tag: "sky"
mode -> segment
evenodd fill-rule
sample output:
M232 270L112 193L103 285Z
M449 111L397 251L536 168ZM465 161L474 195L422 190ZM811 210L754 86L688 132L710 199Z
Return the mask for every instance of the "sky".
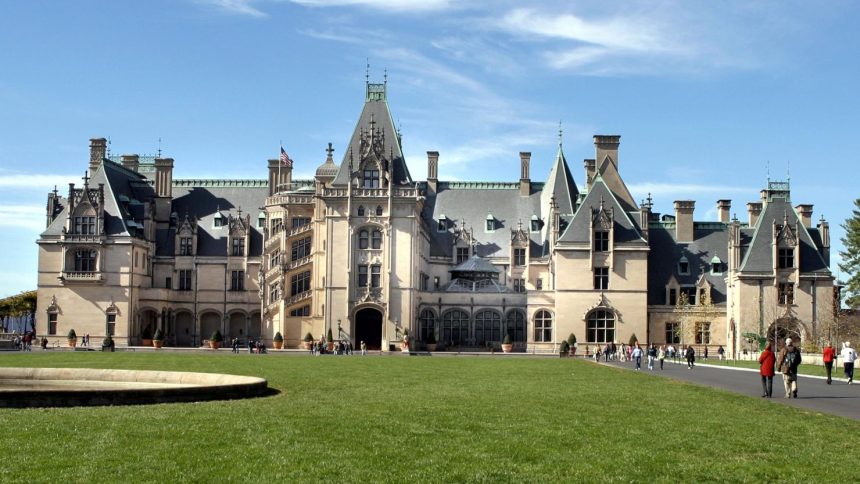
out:
M155 154L158 150L175 159L174 178L266 178L266 159L277 157L281 141L295 162L294 178L308 178L324 160L326 144L332 141L338 162L362 107L367 64L371 82L381 82L387 73L389 106L403 137L403 149L414 180L426 179L426 150L440 151L440 180L516 181L519 177L519 151L532 151L531 179L546 180L562 128L564 151L578 186L584 185L583 158L594 158L593 134L620 134L619 170L637 201L652 193L656 212L673 213L673 200L696 199L695 220L716 220L716 200L728 197L739 220L747 221L746 202L755 201L769 178L791 181L792 203L814 203L814 220L823 216L831 223L832 267L836 274L844 222L860 192L857 187L860 39L856 26L860 3L849 1L652 1L256 0L150 0L146 2L6 0L0 13L0 231L0 297L36 288L37 238L44 228L47 193L56 185L65 194L68 182L80 182L88 163L88 139L109 137L112 153Z

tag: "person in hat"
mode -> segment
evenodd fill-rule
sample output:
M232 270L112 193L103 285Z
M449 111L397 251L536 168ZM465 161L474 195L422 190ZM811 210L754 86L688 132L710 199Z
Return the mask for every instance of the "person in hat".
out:
M777 365L783 374L783 380L785 392L785 398L798 398L797 377L797 371L798 367L801 363L801 359L800 350L793 345L791 338L786 338L784 347L780 352Z

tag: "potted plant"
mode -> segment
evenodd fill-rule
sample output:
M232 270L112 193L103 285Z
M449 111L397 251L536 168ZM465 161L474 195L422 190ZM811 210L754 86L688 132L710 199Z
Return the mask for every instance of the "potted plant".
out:
M426 345L428 351L433 352L437 351L437 342L435 338L434 331L431 330L427 336Z
M108 335L103 339L102 344L102 350L103 352L107 351L112 352L114 351L114 343L111 336L109 335Z
M155 348L160 348L163 346L164 340L164 335L163 331L160 328L155 331L155 333L153 337L152 343Z
M70 329L67 338L68 342L68 346L73 348L76 347L77 342L77 338L76 333L74 329Z
M334 349L334 343L332 330L330 327L327 332L327 351L332 352Z
M572 333L567 337L567 342L569 346L569 355L571 356L575 356L576 350L576 345L577 341L576 337L574 333Z
M152 346L153 342L152 341L153 337L152 332L150 326L146 326L141 333L142 346Z
M570 346L567 340L563 340L560 346L560 352L559 356L561 357L565 357L569 356L569 352Z
M303 342L305 351L306 350L310 350L312 346L313 342L313 337L312 335L309 331L304 337Z
M211 349L216 349L220 348L223 341L223 336L220 332L220 330L216 330L209 338L209 345Z
M512 339L510 335L511 334L506 334L504 338L501 346L504 353L511 353L513 348Z
M401 345L401 351L404 352L409 352L409 334L408 329L404 329L403 333L403 337Z
M279 350L283 348L283 346L284 338L280 332L276 332L273 339L273 348Z

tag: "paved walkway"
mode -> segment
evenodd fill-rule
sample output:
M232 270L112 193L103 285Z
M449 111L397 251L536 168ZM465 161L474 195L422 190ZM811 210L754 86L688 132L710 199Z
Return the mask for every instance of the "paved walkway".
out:
M856 384L849 385L841 378L828 386L824 377L799 375L798 384L798 399L785 399L782 374L777 373L774 378L773 387L773 397L770 401L818 412L831 414L860 420L860 385ZM723 389L761 399L762 389L758 370L698 364L692 370L688 370L685 362L677 364L666 361L663 371L659 370L659 363L655 361L655 371L647 370L647 358L643 358L641 372ZM635 363L614 361L605 364L634 371ZM834 368L834 376L842 376L841 368Z

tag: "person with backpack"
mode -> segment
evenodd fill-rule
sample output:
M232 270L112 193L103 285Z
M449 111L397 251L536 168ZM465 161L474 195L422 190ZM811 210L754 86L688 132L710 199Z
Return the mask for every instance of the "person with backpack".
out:
M694 368L695 364L695 350L692 345L688 345L685 353L688 369Z
M850 342L846 341L843 345L843 348L840 355L843 359L845 377L848 379L848 384L853 384L853 378L855 362L857 359L857 353L851 346Z
M801 363L801 359L800 350L792 345L792 338L786 338L784 347L780 352L777 366L783 374L783 379L785 391L785 398L798 398L797 377L798 371L798 367Z

